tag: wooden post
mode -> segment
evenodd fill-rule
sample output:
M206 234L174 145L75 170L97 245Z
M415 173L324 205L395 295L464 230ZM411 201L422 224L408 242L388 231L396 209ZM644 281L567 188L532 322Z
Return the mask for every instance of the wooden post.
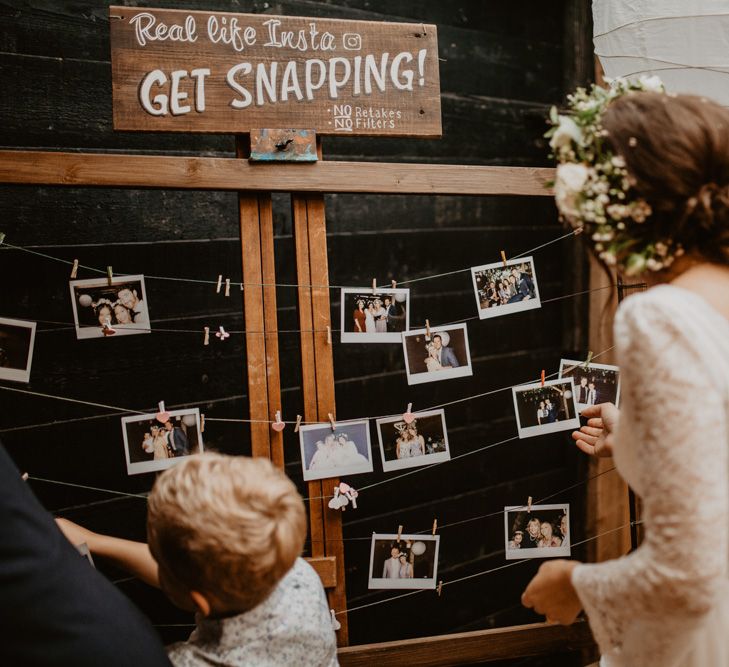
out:
M249 406L250 419L254 420L251 425L252 455L269 457L278 467L283 467L283 434L272 430L268 421L273 421L276 411L281 409L280 375L278 346L273 229L271 194L242 192L239 195L239 210L243 276ZM248 152L247 137L236 137L236 147L238 158L245 158Z
M336 416L332 345L327 342L327 327L331 325L324 194L296 195L292 196L293 223L297 268L302 369L302 386L304 402L304 414L307 421L327 421L328 412ZM330 607L339 612L346 610L346 598L342 520L341 513L328 509L326 499L321 497L331 495L333 487L339 483L339 479L328 479L324 484L320 481L309 482L310 529L312 557L334 556L336 560L336 586L328 591ZM348 621L346 613L337 616L342 626L337 632L338 646L348 645Z

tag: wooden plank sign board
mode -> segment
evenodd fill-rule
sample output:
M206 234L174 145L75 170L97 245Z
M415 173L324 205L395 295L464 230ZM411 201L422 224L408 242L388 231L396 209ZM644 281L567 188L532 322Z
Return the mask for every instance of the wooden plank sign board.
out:
M436 25L395 23L216 12L171 10L112 6L110 12L114 128L118 130L241 133L257 128L306 128L323 135L341 134L437 137L442 135Z

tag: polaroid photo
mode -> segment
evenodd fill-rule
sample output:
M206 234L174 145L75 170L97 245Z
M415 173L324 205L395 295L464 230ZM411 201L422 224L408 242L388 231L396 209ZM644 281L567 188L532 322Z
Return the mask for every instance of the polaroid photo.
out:
M571 556L570 541L569 504L547 504L543 505L532 505L530 511L524 506L509 506L504 508L505 536L505 556L507 560L531 558L566 557Z
M479 315L480 319L485 319L533 309L540 308L541 305L533 257L526 257L507 261L506 263L498 262L471 268L472 277Z
M29 383L33 355L36 327L36 323L27 321L0 317L0 380L4 380Z
M368 420L337 423L334 431L329 423L323 424L303 425L299 429L303 474L305 481L365 473L373 471L372 455Z
M372 534L368 589L436 589L440 535L401 535L398 541L398 534Z
M410 290L399 288L375 292L370 288L342 288L341 293L341 343L400 343L402 333L409 330Z
M539 383L519 386L512 389L519 438L524 438L567 430L576 430L580 428L580 420L575 401L574 379L570 378L546 381L543 386Z
M473 375L466 324L459 324L430 328L430 337L425 329L418 329L402 334L403 345L408 384L412 385L469 376Z
M385 472L439 463L450 460L450 455L444 409L417 412L413 421L409 424L401 417L380 418L376 421L383 468Z
M203 452L203 443L201 434L199 408L170 411L165 413L128 416L121 419L127 468L127 473L131 475L164 470L180 462L183 457ZM158 416L166 418L162 422Z
M70 281L70 288L77 339L97 338L150 333L150 324L144 279L142 275L114 277L110 286L107 278L90 279Z
M575 401L579 412L589 406L609 402L619 407L620 387L620 370L618 366L590 363L585 369L585 361L562 359L560 363L559 379L570 377L574 378L575 392Z

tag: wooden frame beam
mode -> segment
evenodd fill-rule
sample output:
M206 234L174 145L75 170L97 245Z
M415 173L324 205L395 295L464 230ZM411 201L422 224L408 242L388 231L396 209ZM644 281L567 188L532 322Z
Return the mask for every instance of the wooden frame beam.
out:
M322 161L310 164L252 164L242 159L56 152L0 150L0 183L16 184L146 188L280 192L484 195L551 196L552 192L546 184L554 178L554 168L459 165Z
M581 621L571 626L564 626L540 623L413 639L340 648L338 652L339 663L343 667L370 667L374 664L391 664L414 665L421 667L442 667L510 659L554 653L578 651L595 645L587 622Z

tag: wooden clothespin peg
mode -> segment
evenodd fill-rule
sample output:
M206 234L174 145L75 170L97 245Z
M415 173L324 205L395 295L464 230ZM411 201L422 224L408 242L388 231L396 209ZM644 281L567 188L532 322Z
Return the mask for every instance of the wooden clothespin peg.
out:
M218 293L219 294L221 290L223 277L220 273L217 280L216 293Z
M112 286L113 282L113 273L112 266L110 265L108 266L107 267L107 281L109 286Z
M5 237L5 233L0 232L0 244L1 246L4 241Z
M575 236L580 235L584 230L585 229L584 226L583 226L576 228L573 232Z
M431 333L430 328L429 321L430 320L426 319L426 336L429 340L431 337Z
M328 413L328 419L329 419L332 431L336 430L336 424L333 416L332 413Z
M435 518L433 523L432 530L432 535L435 535L437 530L437 524L438 526L437 518Z
M297 415L295 428L294 429L294 433L298 433L300 429L302 419L302 415Z
M334 609L330 609L331 618L332 622L333 630L334 628L335 632L341 629L341 623L337 620L336 615L336 611L335 613Z
M544 368L541 372L541 386L544 387L545 383L545 372Z
M393 290L397 288L397 281L392 279L391 284Z
M22 473L21 478L23 481L27 481L29 477L29 475L27 472L23 472L25 473Z
M532 508L532 496L528 496L527 508L527 512L530 513Z
M205 429L205 417L204 413L200 413L200 432L203 433Z
M507 260L506 255L504 250L501 250L501 257L503 264L504 267L508 266L507 265Z
M204 328L204 344L205 346L209 345L209 341L210 327L206 326Z
M243 292L244 290L244 285L241 281L240 287L240 291Z
M74 259L73 262L72 270L70 276L71 279L76 279L79 266L79 262L78 259Z
M443 583L440 579L436 590L439 597L441 596Z
M377 287L377 282L375 278L373 278L372 283L372 289L373 295L377 295L378 294Z
M171 415L166 410L164 401L160 401L158 404L158 413L154 416L158 421L164 423L169 421Z
M584 369L587 370L589 369L589 366L593 356L593 352L592 351L588 351L588 355L586 360L584 364Z
M412 403L408 403L407 409L406 411L403 415L403 420L406 424L410 424L415 420L415 416L412 412Z
M231 296L230 295L230 279L226 277L225 282L225 291L224 295L227 297Z
M403 525L399 525L398 527L397 540L398 544L401 540L401 538L403 529Z
M326 327L327 331L327 344L330 345L332 344L332 337L331 326L328 326Z

